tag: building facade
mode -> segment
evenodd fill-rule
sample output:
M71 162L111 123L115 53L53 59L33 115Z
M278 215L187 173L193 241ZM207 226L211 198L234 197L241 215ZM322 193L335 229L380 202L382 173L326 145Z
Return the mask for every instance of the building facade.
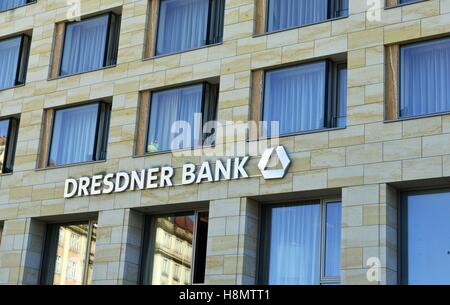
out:
M450 0L318 0L314 1L238 0L92 0L70 1L52 0L5 0L0 5L0 284L397 284L450 283L450 5Z

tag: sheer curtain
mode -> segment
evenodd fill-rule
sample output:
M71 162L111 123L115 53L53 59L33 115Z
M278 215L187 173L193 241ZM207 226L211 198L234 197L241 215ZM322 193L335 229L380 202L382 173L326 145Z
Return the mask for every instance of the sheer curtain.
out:
M20 49L21 37L16 37L14 38L0 41L0 89L12 87L15 85L17 71L18 67L18 63L20 54Z
M313 23L328 19L328 0L269 0L268 9L268 31L274 31L291 27Z
M289 68L266 72L264 102L264 120L267 121L269 127L271 121L278 121L280 134L285 134L323 128L325 123L325 100L326 68L326 61ZM271 134L271 131L266 131L266 136L277 136Z
M161 3L158 32L157 49L157 55L170 53L202 46L207 43L208 12L209 10L209 0L163 0Z
M268 284L318 284L320 271L320 204L310 204L287 207L273 208L271 218L271 226L269 266L269 273Z
M1 11L13 8L18 7L27 3L27 0L1 0L0 3L0 11Z
M341 224L341 202L331 202L326 204L326 228L325 237L326 241L325 245L325 277L340 277L340 266Z
M415 44L401 48L401 67L400 116L404 117L434 113L450 110L450 88L449 84L450 78L450 38L428 42Z
M63 56L60 75L67 75L103 67L104 63L108 24L109 15L105 15L93 18L83 21L70 24L67 25L64 43Z
M99 106L98 104L92 104L88 105L69 108L56 111L54 123L49 165L57 165L89 161L93 161L96 135L97 121Z
M151 111L149 125L148 146L147 151L155 150L162 151L174 149L179 149L191 147L199 143L199 130L194 121L195 114L201 114L202 108L203 84L153 93L151 103ZM180 129L187 123L191 129L189 134L184 130ZM181 137L182 143L176 143L172 141L176 138L179 139L182 131ZM173 127L179 133L172 133Z

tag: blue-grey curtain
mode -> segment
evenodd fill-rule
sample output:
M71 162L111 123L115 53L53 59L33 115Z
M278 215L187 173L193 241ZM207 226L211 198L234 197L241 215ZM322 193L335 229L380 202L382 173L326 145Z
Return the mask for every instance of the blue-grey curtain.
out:
M401 48L401 61L400 66L401 70L400 97L400 116L403 117L428 114L450 110L450 88L449 84L450 78L450 39L442 39L429 42L415 44Z
M27 0L0 0L0 11L11 9L17 7L18 7L27 3Z
M341 224L341 203L339 202L326 203L326 228L325 237L326 241L325 246L325 276L328 277L336 277L336 278L340 276L340 266Z
M297 26L318 22L328 19L328 0L269 0L268 9L268 31L274 31Z
M57 165L74 163L94 160L94 152L99 106L97 103L78 107L74 107L58 110L55 113L49 165Z
M162 151L176 149L188 148L196 145L200 143L200 131L195 124L194 119L196 114L201 114L202 108L203 84L174 89L153 93L151 101L151 112L149 124L148 145L147 150L157 150ZM181 130L185 123L189 123L190 133L187 133L187 130ZM173 143L174 138L182 139L181 143ZM174 128L178 132L171 133Z
M346 127L347 119L347 68L341 67L342 68L338 68L338 70L339 80L338 78L339 90L338 111L336 115L336 119L335 126L340 127Z
M0 89L12 87L15 85L17 71L18 67L18 63L20 54L20 49L21 37L16 37L6 40L0 41Z
M66 30L64 41L64 48L60 75L67 75L91 70L102 67L104 66L105 52L108 27L108 15L101 16L74 23L68 24Z
M6 150L6 146L8 138L8 133L10 121L11 120L7 119L5 120L1 120L0 123L0 173L3 169L3 167L5 160L6 154L7 154Z
M320 204L312 204L287 207L273 208L271 218L271 228L269 262L268 284L319 284L320 266Z
M264 106L263 117L270 127L270 122L279 122L279 128L280 134L286 134L323 128L325 124L325 104L326 62L319 62L317 63L307 64L290 68L271 71L266 73L265 83ZM277 136L267 129L264 133L268 136Z
M161 3L158 32L157 47L157 55L164 54L200 47L206 44L207 40L208 17L209 5L209 0L163 0Z

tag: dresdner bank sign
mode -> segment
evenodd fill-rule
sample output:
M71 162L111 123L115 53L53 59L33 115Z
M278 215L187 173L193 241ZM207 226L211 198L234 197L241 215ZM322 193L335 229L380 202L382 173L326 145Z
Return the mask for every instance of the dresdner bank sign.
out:
M163 166L165 167L156 167L129 172L120 172L101 175L95 175L91 177L83 177L76 179L66 179L64 193L64 198L107 194L123 192L128 190L132 191L136 190L153 189L165 187L172 187L175 170L173 167ZM194 164L188 163L183 165L182 170L182 185L187 185L195 183L210 182L215 182L236 179L244 179L249 177L245 167L251 157L246 156L241 158L230 158L225 161L220 160L216 160L213 168L209 162L203 162L199 168ZM285 150L281 145L276 148L269 148L262 155L258 165L264 179L278 179L283 178L290 164L290 161ZM268 169L269 160L275 150L282 167L278 169Z

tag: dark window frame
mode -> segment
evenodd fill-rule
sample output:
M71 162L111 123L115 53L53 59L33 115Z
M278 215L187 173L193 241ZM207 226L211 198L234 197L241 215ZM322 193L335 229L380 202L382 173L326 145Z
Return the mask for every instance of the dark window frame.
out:
M111 112L111 103L104 101L97 101L95 102L87 103L67 106L54 109L54 114L52 118L50 137L48 145L48 154L46 162L46 167L49 168L56 167L67 166L86 163L88 162L103 161L107 159L107 147L109 135ZM73 162L65 164L58 164L54 165L50 164L53 140L56 115L58 110L62 110L90 105L94 104L98 104L97 115L96 129L96 133L94 142L95 144L93 150L93 158L94 159L80 162Z
M44 239L44 249L39 277L41 285L53 285L54 276L56 271L56 266L57 250L60 231L60 227L63 226L86 224L88 225L87 242L87 246L85 250L85 258L83 268L83 285L87 285L88 273L89 257L91 248L93 228L97 223L97 219L95 218L77 221L63 222L51 223L47 224Z
M13 7L2 10L0 10L0 13L6 12L12 10L14 10L18 8L25 7L25 6L37 3L37 0L27 0L25 3L18 6Z
M61 56L59 57L58 68L58 77L66 77L75 75L85 73L91 72L115 66L117 64L118 52L119 41L120 37L121 15L114 12L108 12L106 13L97 15L84 18L79 21L73 21L64 23L64 28L62 38ZM67 34L67 30L68 26L81 22L92 19L97 18L103 16L108 16L108 25L105 42L105 48L103 58L103 65L100 67L84 71L80 71L73 73L62 74L62 66L65 50Z
M155 29L154 40L153 57L158 57L167 56L179 53L186 52L206 47L211 45L218 44L223 42L224 23L225 9L225 0L209 0L208 10L207 27L206 31L205 44L197 47L180 50L172 51L165 53L158 53L158 43L160 32L161 9L163 0L157 0L159 1L156 26Z
M435 188L410 189L399 192L398 206L397 213L397 251L398 249L397 258L397 280L398 284L403 285L409 285L408 280L408 209L408 196L412 195L416 195L435 194L439 193L450 192L450 188L446 187L442 188L438 188L434 187Z
M185 147L177 150L193 150L201 148L206 146L215 146L215 138L210 145L209 144L205 144L205 140L209 137L215 137L215 127L213 132L207 134L203 133L203 127L206 122L216 120L218 116L218 110L219 84L211 83L206 81L202 81L204 82L183 85L175 87L152 91L150 92L147 123L145 137L145 148L144 153L147 154L164 153L172 151L169 147L169 149L159 150L155 152L148 152L149 138L150 126L151 122L152 106L153 94L170 90L179 89L196 86L197 85L202 85L202 99L201 103L202 119L202 123L201 130L198 131L198 136L202 141L202 145ZM211 118L205 115L206 103L210 103L215 109L213 117Z
M396 69L398 77L397 78L398 84L396 92L398 97L396 103L397 111L395 119L400 120L407 120L433 116L446 114L450 112L450 108L447 110L428 113L424 113L413 115L401 115L401 107L402 97L401 92L403 84L402 73L402 49L405 47L430 43L441 40L446 40L450 41L450 36L437 37L439 38L421 40L413 42L405 43L398 44L398 61ZM404 5L412 4L417 2L413 2L411 3L405 3ZM426 0L420 0L418 2L428 1Z
M20 41L19 52L18 60L16 64L16 71L14 81L14 85L10 87L0 88L0 91L11 89L15 87L25 85L28 66L30 49L31 43L31 36L25 33L17 35L6 38L0 40L0 42L20 37Z
M342 12L342 9L338 10L335 6L342 8L342 0L328 0L328 10L326 19L310 23L296 25L285 28L278 29L269 31L269 7L269 2L274 0L262 0L266 2L265 3L266 10L264 16L264 32L261 34L267 34L290 30L291 29L308 26L325 22L331 21L337 19L346 18L350 15L348 13L343 15L337 15L338 12ZM339 1L339 5L335 4ZM424 0L419 0L422 1Z
M256 278L259 285L267 285L268 283L270 250L271 221L270 220L271 210L274 208L299 206L310 205L320 205L320 265L318 277L319 281L318 285L335 284L339 284L341 280L341 277L327 277L325 273L326 255L325 257L326 245L326 236L327 204L340 202L342 210L342 199L335 197L326 198L303 200L297 200L283 201L280 203L271 203L263 204L260 209L261 215L259 223L258 236L257 268ZM341 220L341 231L342 229L342 218Z
M156 226L155 219L162 217L170 217L185 216L194 214L195 216L194 230L192 242L192 250L190 277L191 285L198 284L204 284L202 283L196 282L196 263L198 248L198 223L200 214L208 214L208 225L209 223L209 208L200 208L198 209L193 209L168 213L153 214L145 215L143 234L143 244L140 257L139 282L142 285L152 285L154 254L156 238ZM206 261L204 261L205 267L203 271L203 281L206 274Z
M4 121L9 120L8 124L7 141L5 145L5 154L2 168L0 168L0 174L11 174L13 171L15 156L16 149L19 129L20 118L14 116L10 116L12 117L1 118L0 121Z
M264 111L266 100L265 92L267 83L266 78L266 74L274 71L278 71L291 68L299 67L310 64L325 62L325 73L326 77L325 84L325 96L324 103L325 101L324 110L325 110L324 117L324 127L317 129L295 131L287 133L279 133L280 137L290 136L327 130L335 128L346 128L347 124L344 126L338 126L337 122L339 106L341 102L339 93L341 81L339 75L340 69L347 69L347 62L344 60L334 61L330 59L324 59L324 60L304 62L297 64L290 65L264 70L263 75L261 99L260 116L261 120L265 122ZM262 134L260 138L270 138L274 136L268 135ZM345 115L339 117L347 117L347 111ZM348 97L346 93L346 101Z

